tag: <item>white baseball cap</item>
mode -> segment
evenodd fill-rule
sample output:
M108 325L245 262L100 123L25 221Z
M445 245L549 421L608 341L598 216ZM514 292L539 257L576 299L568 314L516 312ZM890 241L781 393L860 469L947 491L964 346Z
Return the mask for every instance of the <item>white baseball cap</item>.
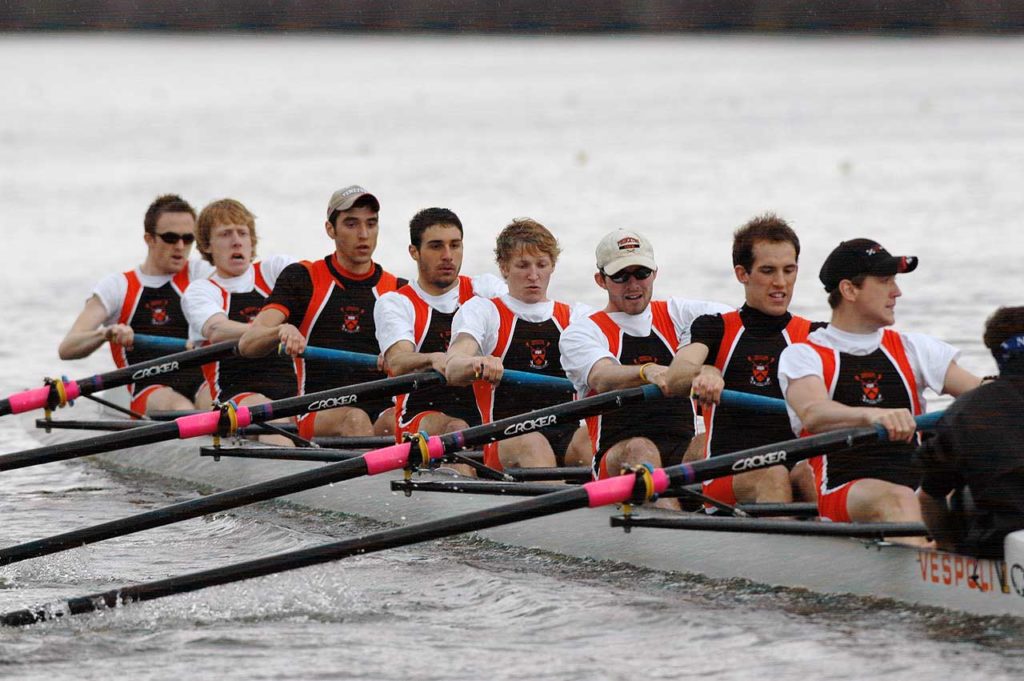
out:
M641 266L657 271L657 265L654 258L653 247L648 239L638 232L631 230L617 229L605 235L599 243L596 249L597 268L606 275L613 275L626 267L635 266Z

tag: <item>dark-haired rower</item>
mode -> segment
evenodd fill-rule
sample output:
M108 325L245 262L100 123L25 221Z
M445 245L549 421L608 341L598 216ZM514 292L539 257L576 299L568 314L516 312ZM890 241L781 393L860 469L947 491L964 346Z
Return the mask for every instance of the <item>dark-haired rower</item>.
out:
M308 345L375 355L379 354L374 325L374 308L381 296L406 284L373 261L379 233L378 219L380 204L377 198L359 186L354 185L337 190L328 201L324 230L335 246L335 252L316 262L303 261L288 266L280 275L266 305L240 340L239 349L244 357L262 357L277 351L279 344L295 359L298 394L306 394L385 378L385 373L374 368L357 368L323 360L307 360L299 357ZM306 438L324 435L358 436L383 435L391 432L391 399L363 400L356 406L339 407L304 415L298 419L299 434Z
M471 278L460 274L463 257L463 226L457 215L446 208L427 208L417 213L410 221L410 242L408 252L417 265L417 279L396 291L383 296L374 311L377 337L390 375L400 375L432 369L444 374L447 352L451 339L451 321L460 306L476 295L495 297L508 291L505 285L496 275L486 274ZM481 423L471 387L435 386L397 397L395 412L395 436L399 441L404 434L423 431L429 434L442 434Z
M792 434L786 414L757 413L734 406L718 404L722 388L782 400L777 374L779 356L788 345L805 340L811 330L825 326L790 314L789 309L798 272L799 238L786 222L771 213L751 220L734 233L732 258L736 279L743 285L745 302L739 310L700 317L691 324L692 342L678 353L668 373L667 382L672 389L680 380L685 385L694 364L703 366L700 373L692 382L692 391L705 402L703 412L706 434L704 457L710 457L790 439ZM813 478L808 464L798 464L791 472L781 465L704 482L704 494L727 504L758 502L788 503L794 499L793 490L802 491L801 497L814 501L815 497Z
M850 522L921 522L921 511L914 489L920 478L912 462L915 415L925 413L924 388L956 396L979 385L980 379L957 365L958 350L930 336L897 332L886 328L894 324L896 301L902 294L896 280L898 274L912 272L917 266L917 258L892 256L873 239L854 239L837 245L823 264L819 276L826 289L832 314L829 326L811 333L806 342L789 345L780 356L779 377L789 410L793 432L803 435L876 424L885 427L891 444L867 445L835 456L822 455L811 460L817 486L819 515L826 520ZM918 538L907 538L905 543L923 543Z

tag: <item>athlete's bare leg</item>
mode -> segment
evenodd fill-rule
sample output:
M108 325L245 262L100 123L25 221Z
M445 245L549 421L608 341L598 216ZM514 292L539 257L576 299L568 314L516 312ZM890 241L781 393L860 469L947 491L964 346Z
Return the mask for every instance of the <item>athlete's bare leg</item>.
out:
M799 461L790 472L790 480L792 492L792 496L795 501L813 502L817 502L817 488L815 482L813 470L807 461Z
M851 485L847 498L847 510L853 522L913 522L924 523L919 502L915 493L910 487L870 478L857 480ZM929 542L923 537L900 537L889 540L895 543L901 543L919 546L934 546L934 542Z
M388 436L393 436L395 432L395 412L394 407L390 407L380 413L373 425L373 431L375 436L383 437Z
M686 463L704 458L704 454L706 441L706 433L701 433L694 436L688 445L683 457L682 461Z
M169 387L164 386L152 392L149 396L146 402L146 414L161 411L190 411L196 409L196 405L189 399Z
M732 483L734 495L739 503L792 503L792 495L789 471L783 466L779 465L763 469L746 472L732 476Z
M585 426L581 426L576 430L566 451L565 456L565 466L570 467L592 467L594 454L588 431Z
M637 437L618 442L604 453L606 469L609 475L615 476L620 474L621 469L625 466L633 466L643 464L649 464L657 468L662 467L661 458L658 448L651 440L641 437ZM678 500L674 498L663 498L654 503L654 507L677 511L681 510Z
M314 423L314 436L370 437L374 435L373 426L368 415L361 409L353 407L340 407L318 412Z
M556 467L556 457L547 439L539 433L528 433L523 435L498 442L499 457L503 468L517 468Z

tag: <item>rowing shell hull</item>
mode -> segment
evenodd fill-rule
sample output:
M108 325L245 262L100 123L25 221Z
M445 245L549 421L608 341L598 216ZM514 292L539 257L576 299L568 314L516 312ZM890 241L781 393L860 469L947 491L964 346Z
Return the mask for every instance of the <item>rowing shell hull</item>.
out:
M635 528L630 534L608 526L612 508L578 510L482 531L477 535L502 544L537 549L578 558L624 562L656 570L700 574L722 579L740 578L768 585L805 589L822 594L849 594L882 598L982 615L1012 615L1024 618L1024 531L1008 539L1008 561L993 561L856 539ZM417 492L411 497L390 490L390 481L402 477L400 473L353 480L288 496L287 501L314 509L351 514L396 524L410 524L484 509L516 500L502 497ZM233 488L316 467L323 464L228 458L219 461L198 455L198 446L210 441L178 441L96 455L104 465L128 470L132 469L218 489ZM56 431L44 438L49 441L72 439L68 432ZM659 511L643 509L645 516Z

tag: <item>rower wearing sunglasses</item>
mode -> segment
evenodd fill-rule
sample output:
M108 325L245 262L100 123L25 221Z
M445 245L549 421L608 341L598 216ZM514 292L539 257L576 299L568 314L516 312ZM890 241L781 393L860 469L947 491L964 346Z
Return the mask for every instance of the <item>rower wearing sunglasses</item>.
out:
M691 322L699 316L728 311L730 307L717 303L676 298L652 300L657 268L651 242L638 232L620 229L607 234L597 245L595 283L607 292L608 302L604 310L572 322L562 335L559 344L562 366L582 396L653 383L666 392L665 374L678 348L689 343ZM588 419L587 423L595 456L593 466L595 477L601 478L620 474L623 467L643 464L666 466L680 463L695 432L693 406L687 397L666 399ZM669 508L679 509L676 499L663 499L656 503Z
M148 252L142 265L126 272L107 276L98 283L59 347L58 354L63 359L78 359L88 356L105 343L109 343L116 365L120 367L152 359L163 353L159 350L143 350L132 347L135 333L186 339L189 326L181 308L181 298L190 281L208 276L213 270L211 265L201 260L190 260L189 256L195 237L196 213L190 204L177 195L169 194L157 198L147 209L144 220L144 239ZM136 412L192 409L194 398L203 380L201 370L197 367L138 381L129 387L132 398L131 409Z

